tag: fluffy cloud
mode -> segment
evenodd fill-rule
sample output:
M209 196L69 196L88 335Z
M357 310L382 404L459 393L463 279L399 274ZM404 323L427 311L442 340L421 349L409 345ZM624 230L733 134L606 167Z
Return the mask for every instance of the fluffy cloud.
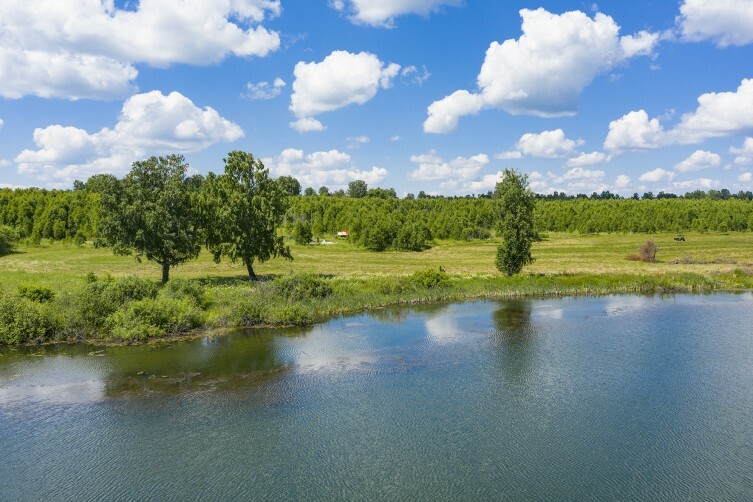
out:
M753 182L753 173L749 172L746 172L741 174L738 178L739 181L745 183L749 183Z
M698 98L699 105L695 111L683 115L677 125L669 131L665 131L657 118L649 119L645 110L630 112L621 118L610 123L607 137L604 144L605 149L614 151L646 149L672 144L692 144L699 143L711 138L730 136L741 134L753 129L753 79L744 79L737 90L733 92L705 93Z
M487 50L485 59L477 79L478 92L458 91L430 105L424 127L426 133L447 133L456 129L459 117L476 114L483 108L498 108L513 114L523 114L547 117L571 115L576 112L581 92L595 77L636 56L650 54L658 41L658 35L642 32L635 36L619 36L620 28L611 17L598 13L592 18L582 12L576 11L555 15L541 8L536 10L521 9L523 35L518 40L510 39L502 43L493 42Z
M418 168L409 173L409 178L414 180L434 182L439 181L443 187L457 187L460 183L469 181L478 176L482 170L489 162L489 157L485 154L480 154L470 157L458 157L453 160L446 162L432 150L428 154L416 155L410 157L410 161L418 165Z
M544 131L538 134L530 133L524 134L517 143L517 149L522 155L552 159L567 157L577 154L576 148L584 143L582 140L573 140L567 139L562 128L550 131Z
M311 132L320 132L326 130L326 126L325 126L319 121L313 118L302 118L295 121L290 122L289 125L290 127L298 132L302 133Z
M566 167L570 168L579 167L584 167L602 164L610 161L610 157L601 152L593 152L591 153L584 153L576 157L569 159L566 164Z
M706 178L697 179L675 182L673 183L670 189L678 192L682 191L706 190L718 188L721 184L718 180L714 180Z
M678 19L679 28L683 38L688 41L713 40L718 46L739 45L745 45L753 42L753 4L748 0L685 0L680 9L681 13Z
M753 128L753 79L744 79L735 92L708 93L701 95L698 99L699 106L694 112L683 115L680 122L673 132L675 143L696 143L711 138L735 135L749 131Z
M255 84L251 82L247 83L247 92L242 95L245 97L251 99L256 99L267 100L272 99L280 95L282 89L286 86L286 82L282 79L278 77L271 84L265 80Z
M665 132L658 119L654 118L649 120L648 113L644 110L640 110L631 112L614 121L609 124L609 131L604 143L604 149L612 151L635 150L656 148L660 145L664 138Z
M737 155L734 161L735 164L739 165L743 165L748 164L753 162L753 137L749 137L745 139L743 144L741 148L730 148L730 153Z
M0 128L1 130L4 125L4 121L1 117L0 120Z
M604 181L605 176L605 172L601 170L593 170L580 167L575 167L562 174L557 174L550 172L544 174L537 172L529 173L529 185L531 189L538 193L551 193L555 191L571 194L580 193L584 193L588 194L593 192L612 191L618 191L623 190L629 186L630 182L630 178L624 175L618 176L613 186Z
M686 159L675 165L675 169L680 172L695 172L711 168L719 167L721 164L721 157L717 154L710 152L701 150L697 150Z
M106 128L92 134L82 129L57 125L34 130L34 141L39 148L35 150L24 150L15 157L19 172L53 184L69 184L75 179L85 179L94 174L105 172L119 174L126 172L133 161L154 154L198 151L218 142L232 142L243 136L243 131L239 126L225 119L210 107L198 108L189 99L177 92L165 96L158 91L135 95L124 102L118 122L112 129Z
M18 50L0 46L0 97L15 99L31 94L44 98L61 97L72 99L108 99L121 97L136 89L132 83L138 75L137 70L130 64L117 61L106 57L82 54L54 53L35 50Z
M651 171L646 172L639 176L639 181L650 182L654 182L671 181L674 179L675 173L670 171L665 170L661 168L658 168Z
M399 72L400 66L393 63L385 66L375 55L365 52L355 54L344 51L334 51L320 63L313 62L309 63L301 62L297 63L294 71L295 79L291 98L290 109L298 119L310 119L319 114L339 109L352 104L362 105L372 99L381 87L385 89L391 87L392 80Z
M356 23L364 24L381 27L392 27L394 23L394 18L406 14L420 14L425 15L438 10L442 7L460 5L463 0L331 0L330 5L337 10L347 12L351 20Z
M631 184L631 180L629 176L625 175L618 175L615 181L614 185L616 190L623 190L629 188Z
M143 63L158 67L165 67L175 63L208 64L218 62L228 55L247 56L263 56L280 47L280 36L258 24L266 17L279 15L281 8L279 0L141 0L135 9L116 8L113 0L3 0L0 4L0 97L17 98L27 95L48 97L109 99L131 93L137 73L134 64Z
M344 186L351 181L359 179L371 184L377 184L387 177L389 173L386 169L374 166L368 171L357 169L354 165L352 159L348 154L335 150L315 152L307 155L301 150L291 148L285 150L275 157L262 159L266 167L269 167L274 176L288 175L297 178L303 185L312 187L325 186Z

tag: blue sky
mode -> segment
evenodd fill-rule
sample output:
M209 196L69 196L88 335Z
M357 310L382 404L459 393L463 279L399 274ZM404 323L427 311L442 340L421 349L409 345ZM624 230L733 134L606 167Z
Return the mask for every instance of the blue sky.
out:
M625 195L661 190L682 193L697 189L753 190L753 79L753 0L538 2L454 0L103 0L3 0L0 4L0 186L67 187L100 171L123 176L133 161L160 154L181 152L197 172L222 171L222 158L229 150L244 149L263 159L274 175L295 175L304 186L340 188L356 178L404 193L471 194L490 190L508 166L526 172L535 191L576 193L608 190Z

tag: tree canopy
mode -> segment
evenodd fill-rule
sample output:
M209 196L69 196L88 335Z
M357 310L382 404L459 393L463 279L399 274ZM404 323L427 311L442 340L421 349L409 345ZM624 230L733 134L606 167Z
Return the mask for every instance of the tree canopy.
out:
M525 265L534 262L531 252L531 247L536 235L534 227L534 217L535 201L533 192L528 188L527 176L514 170L505 169L503 180L496 185L494 196L498 201L498 209L497 232L504 240L498 248L496 265L499 270L509 276L519 273Z
M186 177L187 165L181 155L170 155L165 157L154 157L133 163L131 171L120 181L109 180L103 193L99 231L103 239L119 254L136 253L137 258L143 257L162 265L162 283L168 282L170 267L197 258L201 248L201 228L196 205L198 180Z
M239 260L246 266L250 278L257 278L252 266L255 261L263 262L273 257L281 256L292 260L289 248L285 246L283 236L278 234L278 228L282 223L288 204L288 193L282 185L270 177L268 169L250 153L232 150L225 161L225 172L221 175L208 174L203 191L203 206L205 210L206 243L218 263L224 256L235 262Z

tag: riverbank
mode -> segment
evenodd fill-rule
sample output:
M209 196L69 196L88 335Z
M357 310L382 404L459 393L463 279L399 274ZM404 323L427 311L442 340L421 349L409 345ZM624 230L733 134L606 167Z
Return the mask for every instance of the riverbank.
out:
M495 243L441 243L425 253L374 253L355 248L343 242L330 246L299 246L294 249L294 262L274 261L258 266L264 280L254 283L240 275L241 265L207 263L206 257L178 269L166 287L156 282L157 266L111 255L109 250L59 245L25 249L0 259L0 344L13 345L59 342L134 343L188 335L210 329L256 326L302 326L325 321L337 316L398 306L483 299L621 294L694 293L753 290L753 234L687 234L685 242L675 242L672 235L651 235L659 245L658 264L629 261L625 257L647 239L647 235L554 235L535 245L536 263L518 276L507 278L492 269Z

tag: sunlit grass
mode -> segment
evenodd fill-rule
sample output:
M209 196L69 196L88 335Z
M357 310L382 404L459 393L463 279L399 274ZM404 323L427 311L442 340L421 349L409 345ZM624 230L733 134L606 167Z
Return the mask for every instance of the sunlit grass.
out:
M673 241L675 234L605 234L595 235L549 234L534 246L533 252L536 262L524 269L523 276L533 275L664 275L690 272L707 275L728 274L736 270L753 268L753 233L705 234L685 234L686 242ZM328 238L336 243L330 245L308 246L291 245L294 260L274 259L254 267L261 276L271 276L294 272L305 272L334 277L360 277L406 275L422 269L441 267L454 277L498 276L494 263L497 242L466 242L440 241L433 248L423 252L371 252L353 246L346 242ZM0 258L0 285L13 290L21 284L35 284L62 290L80 284L88 272L116 277L131 275L157 280L161 279L159 266L145 260L139 264L133 257L115 256L110 249L55 243L37 247L20 247L17 253ZM172 268L171 278L197 278L215 281L242 279L247 275L242 264L214 263L209 253L203 252L198 260ZM631 262L625 259L627 254L636 252L639 246L650 237L659 245L658 263ZM673 260L682 260L685 256L707 264L669 264ZM710 263L716 261L729 263Z

